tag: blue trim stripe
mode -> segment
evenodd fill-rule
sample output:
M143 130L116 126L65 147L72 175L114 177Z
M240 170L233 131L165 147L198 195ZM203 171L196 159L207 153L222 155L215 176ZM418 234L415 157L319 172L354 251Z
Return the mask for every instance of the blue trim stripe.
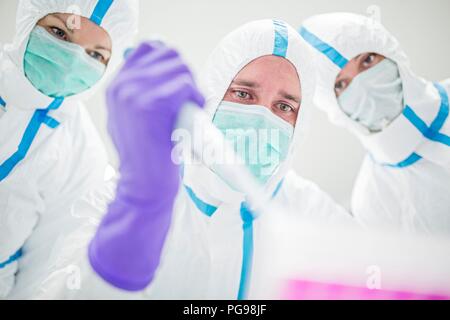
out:
M210 217L216 212L218 208L203 201L199 198L197 196L191 188L185 185L186 186L184 186L189 196L199 210L206 215ZM282 187L284 182L284 180L282 180L278 185L276 189L273 194L272 198L275 198L278 194ZM184 175L184 166L181 166L180 171L181 177L185 176Z
M0 166L0 181L2 181L9 175L19 162L21 162L26 156L34 140L35 139L42 124L48 124L52 129L52 125L56 125L57 121L47 116L47 114L50 110L54 110L60 107L64 99L62 98L56 98L50 105L47 109L40 109L35 111L27 127L20 143L16 152L2 164ZM50 121L50 119L54 121Z
M403 113L403 114L424 136L430 140L450 146L450 137L439 132L441 130L447 119L449 114L449 101L447 92L440 84L434 83L441 97L441 104L439 112L436 118L433 122L430 127L407 105ZM335 64L342 69L349 61L344 57L335 49L323 41L303 27L300 30L300 35L311 45L317 50L325 55ZM418 155L414 153L403 161L395 165L385 164L385 166L404 168L415 163L422 158Z
M6 106L6 102L1 98L3 97L0 97L0 104L3 108L4 107Z
M240 211L241 217L243 221L243 257L238 296L238 300L243 300L247 298L250 285L251 274L253 262L253 254L254 250L253 237L253 215L245 203L242 203Z
M101 25L104 18L111 6L114 0L99 0L90 18L90 20L97 24L97 25Z
M53 129L57 128L60 124L60 122L53 118L49 116L45 116L43 120L43 123L52 129Z
M62 97L58 98L55 98L52 102L47 108L46 110L50 111L51 110L57 110L62 104L64 100L64 98Z
M272 198L275 198L278 194L280 191L284 183L284 178L278 185L274 192L272 196Z
M406 106L403 114L427 139L450 146L450 137L439 132L442 128L447 120L449 115L449 100L448 95L444 87L437 83L433 84L438 91L441 98L441 102L440 109L437 116L430 127L413 111L411 107ZM423 158L414 152L413 154L403 161L396 165L384 164L384 166L395 168L405 168L414 164L421 160Z
M422 159L422 157L415 153L413 153L413 154L403 161L395 165L385 164L384 166L395 168L399 168L400 169L408 167L416 163Z
M413 111L411 107L407 106L406 106L403 112L403 114L419 131L424 135L426 135L429 129L426 123Z
M1 263L0 264L0 269L2 269L18 260L22 255L22 250L20 249L6 261Z
M449 116L449 102L447 93L443 87L439 84L435 84L435 86L439 92L441 99L441 104L440 109L437 116L429 128L426 123L407 105L403 113L403 114L427 139L450 146L450 137L446 135L439 132L441 130Z
M253 226L254 216L245 202L241 205L240 212L241 218L243 222L243 256L241 273L238 296L238 300L243 300L247 298L250 283L253 261ZM185 188L189 196L199 210L209 217L212 217L218 208L208 204L198 198L191 188L185 185ZM284 181L283 179L278 185L272 196L273 198L277 196L283 185ZM183 177L184 166L182 166L181 174Z
M338 52L335 48L326 43L303 27L302 27L299 32L302 37L312 46L317 50L322 53L329 58L329 60L342 69L347 65L348 61L345 57Z
M450 146L450 136L440 133L436 133L431 140L441 143L447 146Z
M275 33L274 48L273 55L282 57L286 58L289 42L287 25L284 22L276 20L273 21L274 25Z
M253 228L254 214L251 212L246 203L243 203L240 210L241 218L243 222L243 255L241 273L239 289L238 296L238 300L243 300L247 299L249 290L253 263L254 242L253 239ZM272 198L276 197L281 189L284 183L284 178L278 185L276 189L273 194Z
M185 188L189 196L199 210L203 213L209 217L210 217L216 212L218 208L214 206L208 204L204 202L196 196L192 189L185 185Z

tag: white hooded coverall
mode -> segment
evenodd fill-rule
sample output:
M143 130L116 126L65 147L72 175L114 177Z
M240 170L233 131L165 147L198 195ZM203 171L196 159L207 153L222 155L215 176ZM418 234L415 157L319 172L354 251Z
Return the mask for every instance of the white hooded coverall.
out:
M79 225L80 220L70 210L70 206L92 188L103 183L107 161L106 152L95 128L81 101L98 89L100 83L83 93L62 100L48 97L33 87L24 74L23 61L30 33L41 18L53 13L72 13L88 18L107 31L112 41L112 55L104 79L121 60L129 41L137 30L138 2L133 0L25 0L18 3L16 34L13 43L0 48L0 249L0 297L5 297L14 285L17 271L23 279L36 279L51 265L54 253L68 233ZM33 290L30 281L24 281L22 289Z
M449 80L439 83L434 83L417 76L411 71L408 58L395 38L377 21L371 18L349 13L334 13L312 17L305 21L300 31L301 35L314 48L318 80L314 104L327 113L331 122L348 129L358 137L368 152L361 169L354 188L352 200L352 213L364 226L431 234L450 234L450 159ZM381 133L369 134L365 133L363 128L344 113L338 103L334 89L337 76L350 60L363 53L378 53L397 63L403 85L405 110Z
M249 293L254 257L264 252L261 239L264 235L259 232L264 221L263 216L255 219L253 213L246 207L246 195L232 189L205 165L185 164L182 184L174 208L172 224L163 251L161 261L153 282L145 291L135 294L127 293L108 286L91 270L87 257L87 246L95 231L96 224L89 221L69 238L61 249L57 265L35 293L27 297L51 299L56 298L108 299L113 298L156 299L245 299ZM275 198L289 210L301 216L332 224L352 222L350 215L315 185L297 176L291 169L294 157L304 126L304 116L310 106L314 90L314 81L308 47L295 30L282 21L262 20L249 23L230 33L213 52L206 66L201 87L207 99L206 110L212 119L230 84L242 68L257 58L268 55L274 55L287 59L295 66L302 83L302 104L288 158L281 166L276 174L269 180L266 191ZM75 210L85 217L101 217L103 207L86 198L75 205ZM75 268L81 280L78 290L68 290L73 274L68 271L70 266Z

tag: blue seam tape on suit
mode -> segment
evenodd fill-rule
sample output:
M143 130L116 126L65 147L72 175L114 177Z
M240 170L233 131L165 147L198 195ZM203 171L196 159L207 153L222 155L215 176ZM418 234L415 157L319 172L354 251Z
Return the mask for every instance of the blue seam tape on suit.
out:
M93 11L92 16L91 14L90 20L97 24L97 25L101 25L104 18L111 6L114 0L99 0L96 6Z
M43 123L52 129L53 129L57 128L60 124L57 120L47 115L43 118Z
M64 99L62 98L56 98L50 105L47 109L40 109L35 111L27 127L20 143L17 150L11 157L4 161L0 166L0 181L3 181L12 171L16 166L19 163L25 158L33 142L37 135L42 124L49 124L51 128L55 128L59 123L54 119L48 117L47 113L52 110L56 109L60 107ZM52 119L53 121L48 120Z
M328 57L329 60L342 69L347 65L348 61L344 56L340 54L337 50L322 40L312 33L307 30L306 28L302 27L299 32L306 42L308 42L310 45L323 54Z
M441 104L439 112L436 118L430 127L418 116L415 113L409 106L406 106L403 114L427 139L450 146L450 137L439 132L442 128L449 115L449 102L448 95L444 88L439 84L435 83L435 86L439 92L441 99ZM303 27L302 27L300 31L301 36L311 45L317 50L327 56L331 61L342 69L349 61L344 57L335 49L320 39ZM414 153L405 160L397 164L382 164L385 166L396 168L404 168L413 165L423 158Z
M403 114L427 139L450 146L450 137L439 132L442 128L447 120L449 115L449 102L448 95L444 88L439 84L435 82L435 86L439 93L441 100L440 108L438 114L430 127L415 113L411 107L406 106ZM395 165L387 164L383 165L394 168L405 168L414 164L421 160L423 158L414 152L413 154L403 161Z
M240 210L241 216L243 223L243 251L242 264L239 289L238 294L237 300L245 300L248 296L248 292L250 284L251 274L253 262L253 219L254 221L253 215L245 203L243 203Z
M403 113L403 114L424 136L430 140L450 146L450 137L439 132L442 128L449 115L449 102L448 95L444 88L439 84L435 82L435 86L438 91L441 98L441 104L439 112L436 118L429 128L424 121L414 113L414 111L407 105ZM348 60L341 55L338 51L323 41L303 27L302 27L300 31L301 36L316 49L327 56L333 63L342 68L348 63ZM407 160L415 159L416 161L410 162L413 163L417 162L417 157L418 156L414 154L400 164L406 165ZM396 165L389 165L395 167Z
M239 288L238 297L239 301L245 299L247 295L250 278L251 268L252 270L253 250L253 217L252 213L248 210L245 204L242 204L240 212L242 220L244 221L243 228L244 233L243 238L243 258L242 265ZM217 208L208 204L207 204L197 197L191 188L184 186L187 192L191 199L198 209L206 215L210 217L216 212Z
M3 97L0 97L0 105L4 107L6 106L6 102L1 98Z
M1 263L0 264L0 269L2 269L18 260L22 255L22 250L20 249L6 261Z
M448 96L444 88L438 84L435 84L436 89L438 90L441 98L441 103L440 108L438 114L433 122L429 128L426 123L408 106L404 110L403 114L427 139L450 146L450 137L439 132L442 128L448 118L449 113L449 109Z
M288 47L289 44L288 31L286 24L283 21L273 20L275 32L274 47L273 55L274 55L286 58Z
M413 154L403 161L397 164L394 165L388 164L383 165L389 167L402 169L410 166L416 163L422 159L422 157L415 153L413 153Z
M253 259L253 224L254 216L248 208L245 203L242 203L240 211L241 217L243 221L243 258L242 262L241 273L238 296L238 300L243 300L247 297L251 274ZM198 209L204 214L211 218L218 208L208 204L198 198L191 188L185 185L185 188L189 196ZM275 198L279 194L284 182L284 178L278 185L273 194L272 198Z
M209 217L210 217L217 211L217 207L210 205L198 198L191 188L185 185L185 188L189 196L199 210L203 213Z
M243 222L243 255L241 271L241 275L238 296L238 300L243 300L247 298L250 285L252 269L253 265L253 253L254 249L253 234L253 226L254 216L245 203L243 203L240 210L241 218ZM279 193L284 183L284 179L280 181L272 196L272 199L276 197Z
M283 181L282 179L276 188L273 194L272 198L275 198L277 196L281 189L284 183L284 178Z
M449 115L449 106L448 95L444 88L439 84L436 83L435 86L439 92L441 99L441 104L440 111L430 127L428 127L424 121L408 106L406 106L403 114L424 136L430 140L450 146L450 137L439 132L442 128ZM317 50L327 56L331 61L342 69L349 61L344 57L335 49L323 41L303 27L302 27L300 31L301 36L312 46ZM396 168L404 168L413 165L423 158L414 152L405 160L397 164L382 164L385 166Z

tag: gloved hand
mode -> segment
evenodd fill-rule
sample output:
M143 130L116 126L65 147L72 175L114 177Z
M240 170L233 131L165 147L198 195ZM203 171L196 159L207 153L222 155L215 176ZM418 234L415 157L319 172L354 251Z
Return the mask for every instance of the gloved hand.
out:
M173 205L179 186L179 168L171 161L172 146L171 137L180 109L188 102L204 107L204 99L197 89L190 71L176 51L167 47L160 43L144 43L131 55L107 91L107 100L109 115L108 128L120 158L120 178L115 199L111 204L89 248L89 256L92 267L104 279L119 288L131 291L143 290L151 281L159 262L162 248L170 225Z

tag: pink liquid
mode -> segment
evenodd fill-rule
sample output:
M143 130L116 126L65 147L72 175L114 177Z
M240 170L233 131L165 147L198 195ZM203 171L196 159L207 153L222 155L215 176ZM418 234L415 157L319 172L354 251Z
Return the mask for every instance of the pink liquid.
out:
M297 280L288 280L282 295L282 299L285 300L450 300L450 295L434 294L427 294L403 291L373 290L362 287L356 287L343 285L322 283L309 281Z

